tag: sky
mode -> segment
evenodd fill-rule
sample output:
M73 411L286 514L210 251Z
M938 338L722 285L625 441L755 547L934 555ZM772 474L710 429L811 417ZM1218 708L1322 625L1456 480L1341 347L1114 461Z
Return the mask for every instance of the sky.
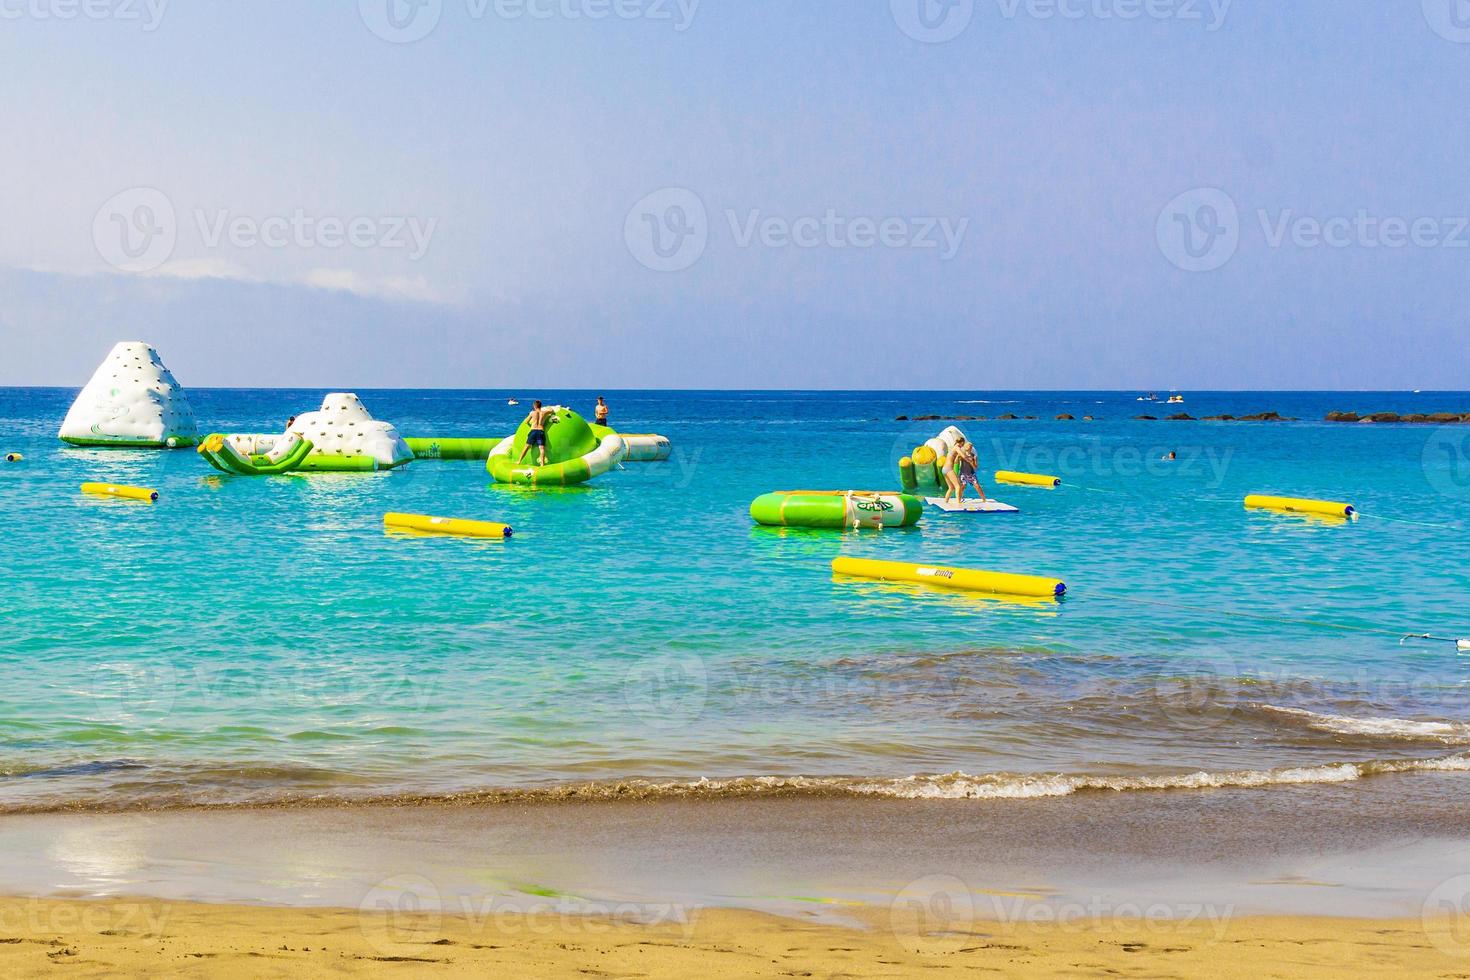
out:
M185 385L261 387L1163 389L1470 389L1470 0L186 0L0 0L0 385L81 385L116 340L150 341Z

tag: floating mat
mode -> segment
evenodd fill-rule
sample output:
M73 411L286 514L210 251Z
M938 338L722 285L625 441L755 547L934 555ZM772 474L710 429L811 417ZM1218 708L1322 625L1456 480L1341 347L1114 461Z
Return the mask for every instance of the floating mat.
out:
M928 504L948 513L1001 514L1015 514L1020 513L1019 508L994 500L967 500L962 503L951 501L946 501L942 498L925 498Z

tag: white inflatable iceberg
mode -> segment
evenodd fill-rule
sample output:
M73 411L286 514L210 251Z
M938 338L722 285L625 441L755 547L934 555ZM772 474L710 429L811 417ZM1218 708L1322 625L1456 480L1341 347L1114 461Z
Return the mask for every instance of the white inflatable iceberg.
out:
M288 430L309 441L314 448L301 468L306 470L373 469L392 469L414 460L413 452L391 423L374 420L355 393L333 393L326 396L320 410L300 415Z
M75 400L58 432L61 440L74 445L132 448L177 448L195 445L198 437L196 419L184 391L151 345L141 342L118 342Z
M374 420L355 393L334 393L326 396L320 410L296 417L284 434L212 434L203 440L198 451L213 467L227 473L256 476L303 472L368 472L392 469L413 461L413 451L391 423Z

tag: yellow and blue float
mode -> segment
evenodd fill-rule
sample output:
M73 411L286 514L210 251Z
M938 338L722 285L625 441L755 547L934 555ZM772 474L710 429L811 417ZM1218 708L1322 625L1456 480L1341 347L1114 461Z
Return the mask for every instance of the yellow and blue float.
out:
M1261 509L1317 516L1351 519L1357 515L1356 507L1348 503L1264 495L1250 495L1245 498L1245 508L1250 509Z
M833 574L883 581L910 583L998 595L1028 598L1061 598L1068 590L1064 582L1052 578L940 566L840 557L832 561Z
M1050 488L1054 489L1061 486L1062 482L1061 478L1052 475L1036 474L1012 471L997 471L994 476L996 482L1006 484Z
M94 495L154 503L160 495L155 489L103 483L89 482L81 485L82 492Z
M511 538L514 532L511 526L499 523L432 516L395 513L384 514L385 529L426 534L497 539Z

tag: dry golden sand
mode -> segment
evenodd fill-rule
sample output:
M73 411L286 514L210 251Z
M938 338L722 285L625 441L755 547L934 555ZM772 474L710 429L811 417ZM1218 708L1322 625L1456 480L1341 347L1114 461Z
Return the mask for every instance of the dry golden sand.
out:
M979 924L970 935L900 935L884 910L864 930L735 911L701 911L688 924L642 925L557 916L409 917L351 911L115 901L105 903L12 899L0 901L0 977L109 976L286 977L344 976L663 977L1075 977L1470 977L1470 929L1427 928L1417 920L1386 921L1314 918L1238 918L1219 923L1118 922L1084 926Z

